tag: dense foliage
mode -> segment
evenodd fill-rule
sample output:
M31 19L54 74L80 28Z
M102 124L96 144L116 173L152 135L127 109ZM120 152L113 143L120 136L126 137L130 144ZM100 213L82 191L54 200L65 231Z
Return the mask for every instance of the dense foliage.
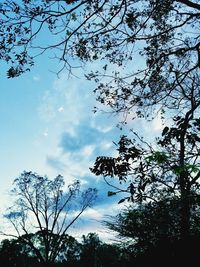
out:
M79 242L74 238L70 236L66 236L65 245L62 251L56 261L48 266L55 267L53 266L60 267L64 266L75 267L104 267L115 266L120 267L125 266L129 266L129 262L126 258L126 254L120 246L113 244L107 244L101 241L96 233L89 233L87 236L83 235L81 240ZM2 264L7 267L13 266L20 267L44 267L43 263L39 263L37 258L31 250L26 246L21 238L16 239L6 239L1 241L0 250L0 259ZM34 238L38 238L38 233L34 233L36 234L31 234ZM38 244L38 249L41 249L40 244Z

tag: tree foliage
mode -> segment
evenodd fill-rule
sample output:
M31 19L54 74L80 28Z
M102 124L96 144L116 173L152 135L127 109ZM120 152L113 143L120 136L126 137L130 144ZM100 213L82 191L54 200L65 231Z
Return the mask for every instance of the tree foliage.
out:
M197 210L191 214L191 233L186 242L180 239L180 217L179 215L181 206L179 198L167 199L164 198L158 202L150 202L142 204L138 207L133 204L125 208L116 216L109 216L107 220L103 223L110 229L113 230L117 233L121 243L126 247L129 252L129 257L135 260L135 266L160 266L161 264L165 266L174 266L183 261L185 264L194 265L198 258L197 248L200 241L200 232L199 223L200 215L199 202L192 202L196 209Z
M1 49L0 55L1 59L7 62L9 67L7 74L9 78L17 76L26 71L34 64L35 57L42 54L48 50L52 50L58 59L63 62L63 66L70 70L74 67L71 59L79 59L83 62L101 60L105 62L102 72L94 71L87 75L87 79L94 79L98 84L96 90L98 101L111 107L114 112L128 112L137 105L139 117L144 114L144 107L148 107L159 103L166 107L182 106L182 93L179 86L187 80L194 77L199 70L200 63L199 18L200 6L197 0L165 0L161 2L157 0L119 0L115 1L109 0L92 0L88 1L80 0L67 1L57 0L53 1L45 0L40 1L28 0L15 1L10 0L1 3L0 33L1 37L0 43ZM111 63L117 66L114 71L108 69ZM107 77L106 82L102 82L101 76ZM44 33L48 38L43 38Z
M33 266L37 266L37 258L32 255L31 256L30 250L26 245L22 244L19 240L15 239L10 239L12 240L6 239L5 239L1 241L0 250L0 259L2 266L12 267L13 266L19 266L24 267L28 266L32 267Z
M81 266L90 267L100 267L117 266L115 267L129 266L129 259L125 253L129 254L129 252L124 250L120 245L114 243L108 244L101 241L96 233L90 233L82 236L81 251L80 258Z
M132 204L125 208L116 216L108 216L108 219L104 223L109 229L115 231L118 235L121 240L127 245L134 255L138 255L146 252L149 248L154 247L162 240L167 240L173 242L180 239L180 216L179 216L181 207L179 198L178 197L170 199L164 198L157 202L150 202L142 204L138 206ZM200 218L199 199L192 198L193 210L191 217L191 236L200 236L200 231L199 224L198 222Z
M180 143L181 141L180 136L184 129L182 124L186 118L178 117L174 117L175 123L171 128L166 126L163 130L162 137L157 139L157 147L154 147L149 144L141 137L137 133L133 133L135 138L131 139L123 135L118 144L118 156L113 158L104 156L97 157L94 167L90 169L97 175L102 175L105 179L117 177L120 182L130 182L129 187L115 192L109 191L108 194L110 196L116 193L123 192L127 192L131 194L124 199L131 201L153 200L158 201L165 191L167 195L180 195L181 185L180 176L186 173L187 177L184 183L184 188L196 191L199 187L198 180L200 177L199 161L197 161L199 150L199 144L200 140L198 134L200 129L199 126L199 119L193 119L188 126L184 141L187 154L184 154L185 158L184 165L180 165Z
M52 263L56 260L66 243L68 238L67 233L68 229L73 225L86 209L92 205L96 197L96 189L89 188L86 191L80 192L80 185L79 181L76 181L65 190L64 185L64 178L59 174L55 179L51 180L47 177L44 177L32 172L23 172L14 182L14 187L13 192L15 196L16 200L13 206L8 211L5 217L10 221L16 232L16 235L8 234L8 236L18 237L29 247L40 262L47 265ZM29 234L34 231L38 234Z
M73 267L87 266L98 267L104 267L113 266L120 267L124 266L128 267L127 255L128 251L122 250L121 247L116 244L108 244L101 241L96 233L90 233L82 236L82 240L78 242L75 238L66 235L65 241L65 245L62 250L56 262L52 263L51 267L62 267L66 266ZM0 244L0 255L1 263L5 266L28 267L26 266L35 267L44 267L43 263L38 263L37 259L33 254L31 250L23 241L20 236L20 238L7 240L9 239L2 240ZM39 241L38 248L42 244L41 240L42 238L41 234L39 233L30 234L31 238Z
M89 267L98 266L100 265L98 255L98 250L102 243L99 238L97 234L93 233L89 233L87 236L83 235L82 240L83 240L82 245L81 255L81 259L83 267Z
M190 95L188 94L188 100L190 104L185 111L185 113L181 113L173 118L173 122L171 126L165 126L160 137L156 139L156 143L151 145L142 137L133 131L134 139L129 138L126 136L122 136L117 146L118 156L114 157L108 157L102 156L97 158L93 168L90 170L97 175L102 175L107 183L112 186L116 190L107 194L110 196L120 192L129 193L129 195L119 201L120 204L126 200L137 203L141 203L147 201L152 201L157 202L164 197L168 199L175 197L180 198L181 207L180 211L181 237L189 235L190 227L191 211L193 206L192 199L199 199L199 182L200 174L199 145L200 141L199 134L200 130L199 111L200 102L198 94L193 94L195 88L191 87ZM112 185L112 180L108 180L108 177L112 178L117 177L120 183L128 183L128 187L123 188ZM196 89L200 87L197 85Z

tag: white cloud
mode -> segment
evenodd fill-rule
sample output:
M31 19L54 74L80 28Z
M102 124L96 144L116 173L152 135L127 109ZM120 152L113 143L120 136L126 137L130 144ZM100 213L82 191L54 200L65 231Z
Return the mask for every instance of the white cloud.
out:
M103 133L107 133L111 131L113 128L113 126L105 126L107 127L103 126L96 126L96 129L101 132Z
M102 224L102 221L108 219L105 215L114 216L120 212L120 210L125 206L123 206L116 204L108 204L110 205L95 206L92 208L88 208L81 217L79 221L74 225L70 229L69 234L73 235L77 240L81 240L82 235L86 235L89 233L96 233L99 235L100 239L104 241L109 243L114 241L115 239L116 241L116 233L111 231Z
M103 219L103 215L102 212L99 211L95 208L88 208L84 213L82 218L84 218L84 217L88 219L92 219L99 220Z
M90 157L93 153L95 149L95 145L87 145L83 147L80 153L85 157Z
M100 143L100 146L101 150L108 150L112 148L113 144L112 142L104 141Z
M62 106L58 108L58 112L61 112L59 113L64 112L64 107Z
M60 78L56 78L51 88L45 92L41 100L41 104L38 110L41 120L48 122L54 123L58 121L64 125L64 123L69 124L66 126L74 127L78 126L82 121L87 119L92 116L92 111L95 101L92 91L88 83L88 81L80 79L73 80L66 77L68 76L63 73ZM58 118L59 113L63 113L63 116Z
M40 81L40 79L41 79L39 75L35 75L34 77L33 75L33 80L36 81Z
M49 135L48 130L47 128L43 133L43 136L46 137Z
M164 123L161 117L161 116L160 112L153 120L152 123L152 127L153 131L158 132L160 132L163 128Z
M79 151L77 152L69 152L64 154L58 153L53 155L47 156L47 162L49 166L59 171L60 168L57 168L58 165L63 167L63 169L62 173L64 176L65 177L71 177L75 179L79 178L83 178L88 175L90 174L89 168L91 163L88 160L88 158L83 156L83 154L80 154ZM55 162L56 160L57 164L51 164ZM48 160L50 157L51 159L51 161ZM58 163L59 161L59 165Z
M40 117L44 122L46 129L44 133L46 137L51 129L51 135L45 141L51 145L46 152L46 163L47 169L60 173L64 176L66 183L70 183L75 179L79 179L84 187L91 186L97 187L100 186L102 191L106 190L103 186L98 184L98 179L92 177L89 168L93 166L97 153L101 153L106 150L110 155L112 152L112 139L118 135L119 129L115 133L116 118L114 121L113 117L104 116L103 114L95 115L92 114L92 109L95 103L94 97L92 94L92 90L88 87L88 83L81 80L68 80L63 74L60 79L55 80L52 88L44 93L39 110ZM87 226L84 221L82 225L78 224L80 229L81 234L96 231L105 238L105 232L100 233L102 226L97 225L97 221L101 221L106 213L113 214L115 210L114 206L106 205L107 201L106 191L105 193L105 200L100 199L104 204L92 209L88 209L83 217L83 221L87 220ZM62 136L66 132L63 145L60 145Z

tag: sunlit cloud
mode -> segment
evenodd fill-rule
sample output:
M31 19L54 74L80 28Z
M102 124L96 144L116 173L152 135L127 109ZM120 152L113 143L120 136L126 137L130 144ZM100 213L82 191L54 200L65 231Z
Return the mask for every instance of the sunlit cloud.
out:
M90 208L85 211L83 217L84 219L84 217L88 219L92 219L99 220L103 219L103 216L102 211L98 211L94 206L94 208Z

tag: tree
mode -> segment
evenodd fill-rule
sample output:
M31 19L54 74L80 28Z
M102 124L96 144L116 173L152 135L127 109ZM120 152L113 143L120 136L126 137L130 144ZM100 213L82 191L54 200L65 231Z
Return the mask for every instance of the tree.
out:
M60 254L59 261L63 263L63 266L67 266L66 265L71 267L75 266L79 266L80 258L81 249L81 245L75 238L71 236L67 236L66 240L64 243L64 245Z
M30 248L29 248L18 240L19 239L12 239L10 240L6 239L1 241L0 250L0 259L2 266L6 266L8 267L15 266L17 267L36 266L37 262L37 259L29 254L30 252Z
M83 235L82 240L83 238L81 253L81 264L85 267L95 267L100 266L99 264L98 253L98 249L101 245L102 243L96 233L89 233L87 236Z
M98 250L98 256L100 264L100 266L105 267L110 267L108 266L115 267L113 266L118 267L126 266L124 267L133 266L133 261L130 261L129 257L130 253L131 252L123 248L123 244L116 244L112 243L110 244L102 243Z
M121 203L127 200L139 204L146 201L151 201L156 202L160 201L163 197L169 199L177 198L180 202L180 211L179 215L180 221L180 238L185 241L190 234L191 226L191 213L193 208L195 209L194 203L199 203L199 182L200 174L199 145L200 141L199 134L200 129L199 110L200 102L198 93L194 94L199 90L199 85L194 82L190 89L190 94L187 94L187 102L191 105L186 107L185 113L181 112L173 118L173 122L171 126L165 126L162 132L162 136L156 139L156 144L152 145L148 143L145 139L133 131L134 139L132 140L126 136L122 136L117 146L118 156L114 157L98 157L91 171L97 175L102 175L107 183L116 190L108 192L109 196L122 192L130 194L118 202ZM128 187L123 188L115 186L107 177L117 177L120 183L128 183Z
M39 2L32 0L23 0L19 1L9 0L1 4L0 32L1 36L0 46L1 46L0 58L9 64L8 77L15 77L30 69L34 62L35 57L49 50L53 50L57 57L70 72L75 63L71 59L79 59L83 62L94 61L99 59L105 62L102 71L95 71L87 75L87 79L94 79L97 83L96 93L98 101L111 107L114 112L130 112L133 107L137 107L138 116L143 116L145 111L150 107L160 104L167 108L177 107L181 108L184 103L181 98L180 84L193 77L198 73L200 64L199 19L200 5L197 0L165 0L161 1L155 0L119 0L115 1L109 0L73 0L67 1L57 0L53 1L45 0ZM120 71L114 70L111 64L116 64ZM45 33L49 38L41 38ZM102 76L106 77L106 81L102 82ZM141 67L137 66L141 60Z
M125 251L120 246L113 243L112 244L108 244L101 241L96 233L89 233L87 236L83 235L82 239L80 259L80 266L93 267L100 267L117 266L115 267L129 266L129 261L127 260Z
M41 176L32 172L23 172L14 182L14 187L13 192L16 198L16 201L5 216L10 221L16 232L16 234L11 234L8 236L18 237L25 244L31 248L32 252L44 266L48 266L54 263L65 245L67 238L67 232L71 225L73 225L85 210L93 204L96 196L96 189L89 188L81 193L79 181L75 181L73 184L69 185L67 191L64 190L64 179L60 174L52 181L45 176ZM36 234L30 234L30 231L36 231Z
M144 203L138 206L132 204L125 208L116 216L108 216L108 219L104 223L110 230L115 231L122 242L124 241L133 257L146 253L150 248L158 246L156 245L166 240L172 244L180 239L180 202L178 197L171 199L166 199L164 198L157 202L150 202ZM199 201L193 199L193 204L194 210L191 215L190 232L191 237L200 237L200 232L199 223L200 216Z
M116 216L111 216L103 223L110 229L116 231L122 244L124 242L130 258L135 262L135 266L145 266L147 265L158 266L162 265L167 266L175 266L176 263L183 262L192 265L198 260L198 254L197 250L200 240L200 234L199 221L200 217L199 202L193 203L197 210L191 214L191 235L187 242L186 246L187 250L184 248L185 244L179 239L180 231L179 223L180 221L179 215L180 203L177 198L171 200L165 199L152 203L152 202L141 204L138 208L134 204L124 208L122 212Z

